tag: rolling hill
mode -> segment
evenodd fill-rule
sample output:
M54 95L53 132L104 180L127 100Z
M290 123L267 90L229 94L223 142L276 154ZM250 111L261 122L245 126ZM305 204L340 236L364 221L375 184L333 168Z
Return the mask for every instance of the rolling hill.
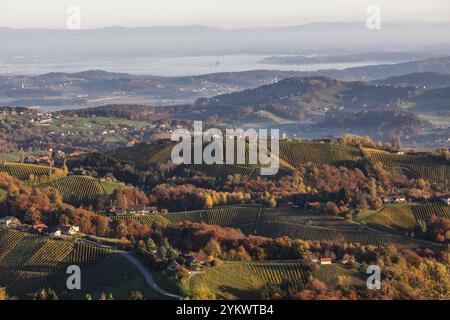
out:
M79 203L80 202L84 202L108 195L101 183L96 179L91 177L85 176L68 176L61 178L55 180L38 185L39 188L48 188L48 187L57 189L62 197L63 201L72 203L73 202Z
M295 239L318 241L331 241L347 243L358 243L364 245L385 245L394 244L399 247L405 248L432 247L439 245L420 241L414 239L367 228L362 225L337 216L333 216L295 209L274 209L260 208L256 206L231 206L229 207L221 207L205 210L175 213L170 213L168 219L173 223L187 220L194 222L237 228L246 234L251 234L274 238L286 236Z
M284 280L290 280L302 283L308 282L309 271L297 261L264 261L262 262L254 262L250 263L242 262L225 262L222 266L214 268L209 268L203 273L193 276L185 285L186 291L192 293L199 289L203 286L207 286L212 293L219 299L256 299L260 298L259 292L260 288L266 284L279 284Z
M356 130L364 131L368 135L372 137L382 137L387 138L389 134L400 133L411 136L416 135L424 129L429 129L435 127L432 123L419 117L414 113L399 109L386 109L384 110L367 110L349 114L335 115L316 125L316 127L320 129L338 129L345 130L349 128Z
M28 180L32 174L34 177L50 176L56 173L63 175L62 170L56 169L51 167L31 164L17 163L9 163L5 162L0 165L0 172L5 172L12 176L13 176L21 180Z
M448 184L450 180L450 163L442 157L437 157L426 154L400 154L373 149L369 149L363 148L366 159L373 162L377 161L382 163L387 168L391 170L399 170L407 176L411 178L423 178L434 182Z
M148 288L138 270L125 258L109 250L86 243L61 240L52 240L47 237L35 235L13 230L0 230L0 285L6 285L10 294L18 296L34 292L45 287L50 287L55 290L60 298L77 299L83 299L87 293L92 294L94 299L98 299L102 291L107 293L111 292L116 299L129 299L132 290L140 290L150 299L158 296ZM66 270L68 266L76 264L82 268L82 290L67 291L66 283L67 277Z
M372 83L383 85L404 86L414 86L431 88L435 88L450 87L450 73L430 72L417 72L419 73L414 73L390 77L386 79L382 80L377 80Z

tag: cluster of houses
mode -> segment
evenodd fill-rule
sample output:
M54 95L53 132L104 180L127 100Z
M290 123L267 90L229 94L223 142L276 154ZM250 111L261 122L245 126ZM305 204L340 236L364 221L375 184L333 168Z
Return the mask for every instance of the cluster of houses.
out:
M204 260L200 260L196 257L193 255L186 255L170 261L167 265L166 270L169 272L175 272L179 271L182 267L184 267L192 271L201 271L203 266L204 266L205 262Z
M15 217L13 216L6 216L0 219L0 226L3 226L13 228L17 228L21 226L21 221Z
M24 159L24 163L31 164L43 165L52 166L54 165L54 160L49 156L37 157L29 156Z
M330 258L314 258L310 261L315 264L326 265L331 265L332 263L332 259Z
M153 214L158 213L158 208L154 206L136 205L132 205L126 208L118 207L113 207L108 210L107 209L106 215L109 216L119 216L128 214L133 215L140 215Z
M70 225L61 225L55 228L50 228L45 224L41 223L30 226L21 223L19 219L13 216L6 216L1 218L0 219L0 227L5 227L9 228L20 229L24 231L31 231L37 234L53 236L54 237L60 237L64 235L68 235L72 236L77 234L80 232L80 228L78 226Z
M383 198L383 203L391 204L400 203L405 203L406 201L406 197L404 196L391 196Z
M77 234L80 232L80 228L78 226L68 225L61 225L54 229L49 228L48 226L42 223L41 224L37 224L32 226L33 233L34 232L38 234L47 235L49 235L55 237L60 237L64 235L72 236Z

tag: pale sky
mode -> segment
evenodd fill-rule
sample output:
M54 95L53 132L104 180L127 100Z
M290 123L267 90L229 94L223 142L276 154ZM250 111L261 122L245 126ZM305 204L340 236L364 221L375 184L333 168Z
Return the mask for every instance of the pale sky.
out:
M198 24L231 28L297 25L317 21L364 21L367 17L366 10L369 5L379 5L383 20L396 20L450 21L450 0L444 0L0 0L0 26L18 28L40 27L38 28L65 28L67 17L66 8L71 5L78 5L81 9L81 24L84 29L112 26L143 27L158 25L187 25Z

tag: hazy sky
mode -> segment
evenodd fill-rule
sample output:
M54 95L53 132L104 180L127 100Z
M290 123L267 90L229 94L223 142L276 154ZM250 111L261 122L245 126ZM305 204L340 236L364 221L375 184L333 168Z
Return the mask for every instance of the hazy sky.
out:
M184 25L197 24L226 27L230 28L264 26L279 26L296 25L316 21L332 21L367 20L366 8L370 5L377 4L381 9L382 19L393 20L450 21L450 0L445 0L0 0L0 26L19 28L32 27L59 28L65 28L67 16L66 10L69 5L78 5L81 9L81 22L82 28L93 28L109 26L125 26L130 27L160 25Z

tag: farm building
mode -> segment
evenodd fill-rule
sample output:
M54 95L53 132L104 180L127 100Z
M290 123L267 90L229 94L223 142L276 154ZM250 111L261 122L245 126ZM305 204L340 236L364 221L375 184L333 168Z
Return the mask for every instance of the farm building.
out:
M166 269L171 272L175 272L179 270L180 270L181 266L180 265L177 261L173 260L169 262Z
M319 259L320 265L328 265L332 264L332 259L330 258L321 258Z
M69 235L73 235L77 234L80 230L81 229L77 226L67 225L63 225L58 227L58 230L60 230L62 234Z
M450 205L450 195L446 195L448 196L444 196L440 198L441 201L448 205Z
M402 203L406 202L406 197L402 196L392 196L388 197L385 197L383 200L384 203L392 204L395 203Z
M108 210L107 209L106 215L111 216L117 216L124 215L126 212L126 210L120 207L113 207Z
M129 207L127 211L128 213L135 214L143 215L149 213L149 212L148 208L144 205L133 205Z
M62 234L61 230L58 229L56 230L50 234L50 236L57 237L61 237L62 235Z
M319 202L306 202L304 208L305 206L305 210L309 210L320 209L321 205L321 203Z
M3 225L7 227L16 227L21 225L21 224L20 220L13 216L7 216L0 219L0 225Z

